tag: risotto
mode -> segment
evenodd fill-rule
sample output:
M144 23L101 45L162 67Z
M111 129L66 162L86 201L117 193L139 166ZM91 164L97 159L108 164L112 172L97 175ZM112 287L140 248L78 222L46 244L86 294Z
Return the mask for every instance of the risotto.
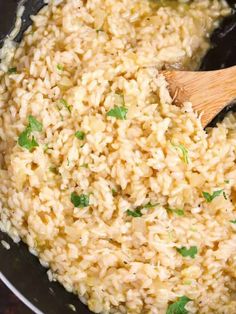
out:
M226 2L213 0L178 1L118 0L66 0L51 2L32 18L33 26L28 29L21 44L15 49L14 57L7 71L0 71L0 228L16 241L23 240L48 270L50 280L58 280L67 290L76 294L94 313L140 314L209 313L236 314L236 115L231 113L215 128L204 130L198 117L192 110L190 103L184 103L182 107L175 106L168 92L168 83L160 72L162 68L195 69L209 46L208 37L223 16L230 14Z

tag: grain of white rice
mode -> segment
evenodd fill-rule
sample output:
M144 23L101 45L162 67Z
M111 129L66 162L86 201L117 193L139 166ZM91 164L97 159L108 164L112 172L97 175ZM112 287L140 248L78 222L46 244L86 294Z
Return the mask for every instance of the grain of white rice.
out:
M72 304L68 304L68 307L74 312L76 312L76 307Z
M3 240L2 239L1 243L3 247L7 250L9 250L11 248L9 243Z

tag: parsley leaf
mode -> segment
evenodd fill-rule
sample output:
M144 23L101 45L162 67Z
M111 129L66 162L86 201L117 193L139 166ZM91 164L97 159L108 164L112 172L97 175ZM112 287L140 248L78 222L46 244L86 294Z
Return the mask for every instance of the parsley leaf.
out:
M29 115L31 116L28 117L29 123L25 130L20 134L18 139L18 143L20 146L25 148L31 151L36 147L39 146L37 142L34 137L33 135L32 138L30 136L32 132L41 132L42 130L42 124L36 120L33 116Z
M57 64L57 68L59 71L63 71L64 69L62 65L61 64Z
M157 204L159 203L153 204L149 202L150 203L145 204L147 205L143 205L136 207L137 208L133 211L129 210L129 209L126 211L128 216L136 217L140 217L144 215L142 214L141 210L143 209L147 209L155 207L160 204Z
M71 201L75 207L82 208L89 206L89 195L87 195L83 194L79 195L75 192L74 191L71 195Z
M236 224L236 218L235 220L234 220L229 221L233 224Z
M188 257L195 258L196 253L197 255L198 250L196 246L191 246L188 250L186 247L178 248L177 249L178 252L184 257Z
M227 185L230 181L228 180L224 180L224 181Z
M28 119L29 121L29 127L32 132L36 131L37 132L41 132L42 130L42 123L41 123L35 119L31 114Z
M76 138L81 139L79 140L84 140L85 136L85 133L82 131L77 131L75 134Z
M120 120L125 120L126 118L126 117L128 110L127 108L123 106L121 107L115 106L114 108L110 110L107 114L107 116L112 117L114 117Z
M223 189L215 191L214 190L213 194L211 194L207 192L202 192L202 194L206 201L209 203L215 198L218 196L220 196L223 191Z
M135 218L140 217L144 214L141 213L141 209L139 208L133 211L129 210L129 209L126 211L128 216L137 217Z
M16 74L17 72L17 68L15 67L10 68L8 70L8 74Z
M34 137L33 136L31 140L30 136L31 132L30 129L27 128L26 130L21 133L18 139L18 144L22 147L28 149L30 151L32 151L35 147L39 146Z
M175 148L180 150L182 154L182 158L185 163L188 164L189 164L189 160L188 151L185 147L184 145L180 144L176 145L172 143L172 146Z
M184 216L184 210L182 209L177 209L167 208L167 211L169 211L176 214L176 215L180 216Z
M153 204L149 202L150 203L148 203L145 205L139 207L143 208L147 208L145 209L153 208L159 205L159 203L157 203Z
M181 296L178 301L177 301L169 306L167 310L166 314L188 314L188 312L185 308L185 305L192 300L185 296Z
M71 114L71 110L72 106L71 107L65 99L61 99L60 102Z

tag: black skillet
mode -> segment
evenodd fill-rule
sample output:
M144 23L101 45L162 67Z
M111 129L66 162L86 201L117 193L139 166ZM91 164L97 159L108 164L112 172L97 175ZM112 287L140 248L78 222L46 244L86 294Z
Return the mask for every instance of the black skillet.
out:
M52 283L48 281L46 273L47 270L41 266L36 258L28 252L26 245L22 244L17 245L12 242L7 235L0 232L0 241L4 240L11 244L11 249L7 250L0 245L0 278L30 309L36 313L55 314L74 314L71 304L75 307L76 313L83 314L92 314L74 295L65 291L64 288L57 283ZM208 52L203 61L201 67L202 70L212 70L231 66L236 64L236 14L235 12L229 17L225 18L220 27L214 33L211 38L213 48ZM10 32L14 24L16 8L20 0L0 0L0 47L6 35ZM18 43L21 39L24 31L31 24L30 15L37 13L44 4L42 0L25 0L26 9L23 18L23 23L22 30L17 38ZM224 117L229 107L219 114L212 124L213 125ZM233 7L236 2L232 0L228 3ZM231 106L231 110L236 108Z

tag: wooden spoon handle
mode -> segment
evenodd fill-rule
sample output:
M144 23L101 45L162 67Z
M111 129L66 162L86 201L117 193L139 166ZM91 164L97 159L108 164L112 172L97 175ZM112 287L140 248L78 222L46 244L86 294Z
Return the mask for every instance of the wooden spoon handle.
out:
M183 104L183 102L188 101L192 102L193 108L196 112L201 113L201 120L204 127L225 107L236 98L236 66L216 71L202 72L171 71L164 71L163 73L169 83L170 92L177 105Z

